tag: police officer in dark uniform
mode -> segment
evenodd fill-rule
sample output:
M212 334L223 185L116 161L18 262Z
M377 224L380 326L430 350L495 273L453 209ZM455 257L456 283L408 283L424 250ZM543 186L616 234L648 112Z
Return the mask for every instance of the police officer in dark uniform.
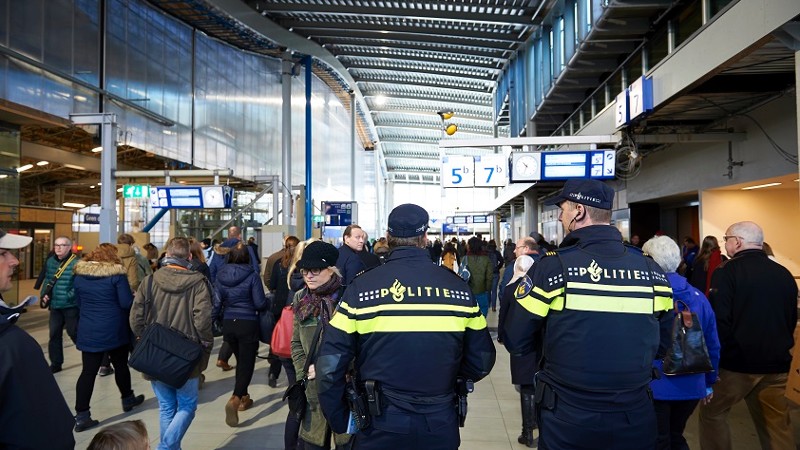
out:
M537 374L535 398L539 420L539 449L654 449L657 431L655 413L648 385L652 378L652 362L668 345L671 325L672 291L664 274L657 264L635 247L623 244L620 232L609 224L614 193L612 188L598 180L574 179L566 182L562 193L544 203L561 207L559 218L567 234L559 249L546 254L520 284L506 322L504 344L512 354L524 355L541 345L543 365Z
M424 209L414 204L396 206L389 216L387 238L391 251L385 264L363 273L349 285L337 310L325 331L316 364L320 405L332 429L337 432L347 432L350 413L345 397L351 397L353 387L368 400L368 425L355 435L354 449L456 449L460 445L457 389L457 378L478 381L488 375L495 362L496 353L486 323L466 283L450 270L432 264L426 247L429 216ZM355 369L346 376L351 365Z

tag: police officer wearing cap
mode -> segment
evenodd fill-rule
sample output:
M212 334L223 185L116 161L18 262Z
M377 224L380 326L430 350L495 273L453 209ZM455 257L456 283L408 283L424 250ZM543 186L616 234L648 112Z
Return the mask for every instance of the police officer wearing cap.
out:
M350 385L368 399L368 425L355 434L354 449L457 449L460 443L456 388L458 378L477 381L488 375L495 362L495 351L486 323L466 283L451 271L433 264L426 248L429 214L422 208L412 203L395 207L389 216L387 238L391 251L385 264L363 273L349 285L325 333L316 365L320 405L334 432L346 432L350 413L345 397ZM355 368L348 376L350 365Z
M657 264L635 247L623 244L620 232L610 224L614 190L598 180L574 179L567 181L561 193L544 203L561 207L559 218L567 234L559 249L547 253L520 283L506 320L504 344L512 354L524 355L541 346L543 362L537 375L535 400L539 421L539 449L654 449L657 431L655 414L648 385L652 378L652 361L667 348L671 325L672 291L664 274Z

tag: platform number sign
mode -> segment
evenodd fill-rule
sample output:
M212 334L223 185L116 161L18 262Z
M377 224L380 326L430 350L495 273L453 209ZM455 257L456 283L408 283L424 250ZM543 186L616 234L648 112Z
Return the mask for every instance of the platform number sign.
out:
M505 187L508 183L508 167L509 165L507 157L501 154L495 155L486 155L474 157L475 171L475 187Z
M629 123L630 119L630 108L629 103L628 90L626 89L617 95L614 108L615 108L614 118L615 122L615 128L619 128Z
M475 164L472 156L455 156L449 155L442 157L442 162L441 177L442 187L448 188L471 187L475 186Z

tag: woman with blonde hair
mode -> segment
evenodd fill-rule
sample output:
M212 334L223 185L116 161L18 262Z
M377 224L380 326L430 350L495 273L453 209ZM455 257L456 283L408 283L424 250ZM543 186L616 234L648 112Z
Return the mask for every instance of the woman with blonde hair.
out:
M319 404L315 374L314 361L317 355L311 350L318 348L319 342L314 342L315 337L321 340L324 329L328 324L344 289L342 276L335 265L340 252L331 244L321 241L315 241L308 244L296 264L305 282L305 287L295 294L292 306L294 313L293 335L291 340L292 360L298 377L306 379L307 404L305 413L302 417L299 436L303 443L303 448L309 450L327 449L333 441L338 448L348 448L351 436L332 433ZM324 327L318 332L318 327Z
M274 295L271 307L271 312L275 319L275 324L279 320L284 307L291 304L293 296L289 288L288 279L289 271L296 248L300 241L296 236L288 236L284 241L283 255L280 259L276 261L272 268L266 268L271 271L270 282L268 287ZM269 387L276 387L278 378L280 374L282 366L291 366L291 360L283 361L277 356L270 352L267 358L269 362L268 383ZM294 382L292 375L289 380L290 384ZM288 369L286 374L289 375Z
M115 381L122 398L122 410L127 412L144 402L144 395L135 396L131 386L131 377L127 362L131 333L128 320L133 297L125 270L117 253L117 247L109 243L103 243L75 265L74 289L79 310L79 324L76 346L82 353L82 370L76 385L76 416L75 431L80 432L98 425L98 421L91 418L90 403L97 373L100 367L104 353L108 352L115 369Z

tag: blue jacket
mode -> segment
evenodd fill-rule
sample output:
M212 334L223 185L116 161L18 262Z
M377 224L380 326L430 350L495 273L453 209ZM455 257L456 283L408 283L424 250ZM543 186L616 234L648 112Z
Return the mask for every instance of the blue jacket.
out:
M209 267L210 280L215 283L217 274L221 267L227 263L227 253L241 241L237 238L231 238L226 240L222 243L214 247L214 249ZM260 261L252 246L247 245L248 253L250 257L250 264L258 275L260 272Z
M129 315L133 297L124 268L118 264L102 262L79 261L74 268L75 277L73 281L76 299L79 310L79 322L76 346L81 352L104 352L129 344L131 335L129 324Z
M259 311L265 311L269 306L259 274L248 264L224 264L217 274L214 286L219 294L214 299L212 318L219 319L221 315L226 320L236 319L257 320Z
M345 244L342 244L339 248L339 253L336 265L340 272L342 277L342 283L344 286L348 286L358 274L366 269L366 265L355 251Z
M691 311L696 313L702 327L706 344L714 371L704 374L692 374L667 376L663 373L662 360L656 359L653 365L657 368L661 378L651 381L651 387L654 399L659 400L692 400L706 397L706 388L711 387L716 381L720 355L720 343L718 338L715 315L708 300L699 290L689 284L685 278L675 272L666 274L673 290L673 299L685 302Z

